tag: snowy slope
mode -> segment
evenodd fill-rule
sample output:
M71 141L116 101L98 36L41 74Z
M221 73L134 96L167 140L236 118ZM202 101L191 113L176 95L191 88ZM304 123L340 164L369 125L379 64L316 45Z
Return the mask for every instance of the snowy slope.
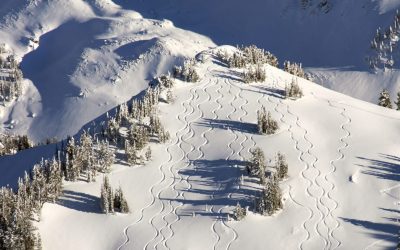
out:
M399 165L397 137L400 113L382 108L331 91L305 80L299 80L306 96L297 101L282 99L280 94L285 84L292 80L292 76L273 67L267 66L267 82L260 84L245 85L237 79L238 71L221 66L210 58L197 67L203 77L201 82L195 84L181 83L175 88L176 100L172 106L164 104L160 108L162 119L168 130L174 135L168 144L154 147L155 160L146 166L131 168L116 163L110 178L114 186L121 185L126 192L129 204L133 212L128 215L101 215L98 204L99 184L70 183L65 186L67 192L59 204L45 204L42 214L42 221L38 224L45 246L50 249L75 249L78 241L81 249L322 249L387 249L394 246L396 241L399 194ZM244 159L249 157L249 150L256 146L261 146L271 160L279 150L287 155L289 164L289 178L282 183L284 195L284 209L274 216L264 217L251 213L245 220L238 222L227 219L238 201L245 206L251 206L258 188L254 181L247 177L240 181L241 176L245 174ZM279 122L280 130L274 135L268 136L256 134L256 112L263 104Z
M400 89L400 85L397 79L399 75L398 69L391 73L375 75L370 73L365 59L370 51L370 43L374 37L378 28L387 29L392 23L396 11L400 6L400 0L349 0L345 1L333 0L328 1L331 6L329 12L319 9L317 0L311 1L313 5L303 9L300 0L256 0L249 3L238 0L228 1L193 1L173 0L169 1L155 0L143 1L115 0L126 8L138 10L143 16L158 19L166 18L173 21L177 26L203 34L209 37L218 44L255 44L276 54L282 63L286 60L302 62L313 73L318 73L314 80L323 85L348 95L371 102L376 103L379 92L384 88L388 89L394 97Z
M206 62L197 66L202 80L197 84L179 83L174 92L176 99L174 104L160 106L163 123L173 136L167 145L152 145L154 160L145 166L130 167L123 161L114 164L110 179L114 187L121 185L127 197L132 214L104 215L99 208L100 183L65 183L65 193L58 204L45 204L38 226L45 249L105 249L392 249L399 229L398 216L400 165L398 137L400 114L330 90L305 80L298 80L306 95L298 101L284 100L281 95L283 89L294 77L267 65L267 82L260 84L245 85L238 79L239 71L224 67L212 58L216 44L256 43L278 55L281 62L285 59L300 61L310 68L315 80L322 85L364 100L375 102L377 93L385 86L394 93L398 87L398 71L374 74L368 73L364 65L364 56L377 27L389 25L396 10L400 5L399 0L331 1L332 9L326 14L313 7L302 11L297 1L256 1L251 5L244 5L242 1L196 1L56 0L44 1L2 0L0 4L0 43L5 42L14 50L20 60L25 79L23 96L16 101L0 107L0 132L26 133L36 141L76 134L84 126L144 90L152 78L171 69L172 65L202 52ZM262 147L271 160L279 150L287 155L289 166L289 178L283 182L284 209L274 216L264 217L254 214L239 222L227 219L237 202L250 207L259 188L250 177L240 181L249 152L256 145ZM55 150L55 145L48 145L0 158L0 186L15 185L17 178L43 157L51 157ZM263 104L279 122L280 129L276 135L264 136L255 133L256 112ZM40 41L37 46L31 39Z
M8 104L9 108L1 108L0 122L4 125L0 130L23 134L27 133L36 141L43 141L47 138L57 137L59 139L75 134L83 125L119 104L129 99L147 87L148 80L169 70L174 63L181 61L183 57L193 56L198 52L213 45L208 38L190 32L175 28L171 22L145 19L137 12L122 9L111 1L71 1L32 1L24 7L5 16L0 26L1 42L7 43L21 59L21 66L26 79L25 94L14 104ZM39 45L33 47L28 42L30 37L39 40Z

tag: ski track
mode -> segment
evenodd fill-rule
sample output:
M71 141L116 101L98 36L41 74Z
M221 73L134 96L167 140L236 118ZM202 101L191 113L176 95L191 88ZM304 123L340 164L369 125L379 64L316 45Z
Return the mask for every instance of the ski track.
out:
M218 210L218 214L220 214L220 218L217 219L219 220L215 220L213 226L215 230L216 226L219 221L225 228L233 233L234 237L229 241L224 249L228 250L230 246L235 239L237 239L237 232L231 227L227 223L222 215L222 210L230 207L226 205L224 206L223 206ZM224 159L227 160L231 159L235 152L232 146L234 142L238 137L236 133L233 133L231 129L229 127L228 131L235 137L229 142L228 147L229 150L230 148L231 154ZM231 115L235 112L235 108L231 105L233 109L225 118L230 119L230 115ZM226 83L225 79L224 82L228 89L228 94L230 94L230 86ZM232 196L232 192L229 192L227 196L230 199ZM233 100L226 102L228 103L232 103L235 98L233 96ZM222 185L220 183L218 190L220 191ZM223 96L219 88L218 93L222 96ZM217 103L222 106L222 105L219 100L218 98ZM223 234L221 234L221 235L218 242L221 242L221 239ZM229 213L227 213L227 218L229 218ZM216 249L217 248L215 244L214 249Z
M211 227L213 233L216 238L216 240L213 245L213 249L215 250L217 246L221 239L221 233L218 233L216 229L216 224L219 219L218 217L213 223ZM223 86L219 86L219 89L217 89L218 96L215 100L215 101L218 105L218 107L212 111L212 112L214 116L213 118L214 120L218 118L218 116L216 113L216 111L221 109L222 107L218 100L222 98L222 94L219 92L222 87ZM216 210L215 209L215 205L211 205L210 211L213 213L217 213L220 211ZM215 192L217 191L214 191L211 196L211 200L215 200ZM218 186L217 190L219 191L221 188L221 183L219 183ZM214 130L213 126L208 132ZM218 84L218 79L216 83ZM211 96L211 95L209 92L208 94Z
M232 111L227 115L227 119L232 120L231 115L232 115L237 112L236 106L235 108L233 104L233 103L237 98L235 94L234 96L231 92L231 83L230 85L226 78L225 83L228 87L228 94L234 98L229 102L232 109ZM222 221L226 227L227 228L232 231L234 236L229 242L225 250L229 250L232 244L237 240L239 236L236 230L232 227L228 225L228 222ZM232 131L231 129L228 130L235 136L228 146L231 150L232 152L231 157L235 154L235 150L232 148L232 144L236 141L237 141L239 137L236 131ZM237 183L240 183L240 176L234 181ZM228 196L229 199L233 198L232 197L232 192L230 192ZM236 188L240 188L238 184ZM229 206L225 206L226 209ZM235 167L238 168L237 164ZM240 168L239 170L239 175L240 173Z
M156 196L158 201L160 201L161 205L161 210L153 215L149 222L152 226L156 234L151 240L146 243L143 249L148 249L149 246L151 242L155 241L159 236L163 237L161 234L161 229L158 228L154 223L155 218L164 211L165 207L164 203L161 198L161 193L167 189L171 184L171 183L166 187L165 187L158 192ZM190 97L188 102L185 103L188 105L193 109L188 113L189 109L186 110L185 115L182 121L182 117L178 117L178 120L185 124L184 128L180 131L181 133L177 140L173 145L177 145L178 143L178 147L181 148L183 137L186 133L183 133L188 127L187 117L191 115L194 111L193 107L190 105L192 102L194 98L194 94L193 90L199 86L195 85L190 89ZM170 164L169 170L172 174L171 168L173 164ZM164 182L166 178L166 173L163 172L164 176ZM172 156L171 158L168 163L172 163ZM171 154L169 150L170 156Z
M307 210L307 211L309 215L307 219L303 221L302 225L301 226L302 230L304 231L306 236L304 240L299 244L299 248L303 250L302 244L303 246L303 243L310 239L311 234L309 230L306 227L306 223L310 221L312 218L314 214L311 208L308 207L295 200L292 194L292 187L289 183L287 185L289 189L288 193L290 198L294 204ZM267 94L267 101L275 105L273 109L276 113L280 115L279 121L280 120L282 124L284 124L288 125L288 127L287 131L288 131L290 135L292 140L296 143L296 142L293 138L293 132L291 129L291 125L284 121L284 114L280 111L278 110L279 104L279 102L275 102L271 100L274 99L278 99L274 97L271 97L271 95ZM278 89L275 81L273 81L273 83L272 88ZM265 93L262 93L263 96L265 96Z
M191 110L189 114L185 117L184 122L189 130L190 135L187 138L183 139L184 134L181 135L180 143L178 146L182 154L182 158L178 160L171 164L170 172L174 180L167 188L172 188L172 189L176 195L173 199L177 199L180 197L183 199L185 199L183 192L176 189L176 186L184 181L185 181L187 185L187 189L191 189L191 185L189 181L190 176L184 179L180 173L181 170L186 168L190 166L188 155L195 151L195 147L187 142L195 136L195 131L191 126L194 121L204 116L202 112L199 108L200 105L210 100L211 99L206 99L196 105L196 109L193 105L197 100L198 102L200 96L198 90L203 88L207 89L212 81L210 77L206 83L196 85L197 87L190 89L191 96L196 96L195 99L190 101L189 103ZM178 206L174 207L170 199L169 204L171 208L169 213L167 213L162 216L162 220L165 222L165 226L160 229L160 231L162 238L155 246L155 249L158 249L158 245L162 242L163 247L167 249L171 249L170 248L167 243L175 234L171 226L180 220L177 214L178 209L182 207L183 203L181 202ZM176 163L182 162L185 158L188 162L185 167L180 168L174 173L172 170ZM200 110L200 116L192 119L189 122L186 118L194 114L196 110ZM187 153L182 147L182 143L184 142L192 147ZM175 220L171 222L167 221L166 216L170 215L171 214L175 215ZM169 233L169 238L163 232L164 229L167 229ZM177 176L179 177L179 181L175 181Z
M339 156L337 159L330 161L330 164L333 170L324 177L329 181L327 177L335 172L336 172L337 167L335 163L345 158L343 151L349 147L349 143L344 140L348 140L351 135L350 131L345 127L351 124L352 120L346 113L346 108L341 108L337 106L334 106L332 102L328 101L329 105L334 108L336 109L340 109L341 110L340 114L347 120L341 125L341 129L347 134L339 139L343 145L337 149L338 154L339 152ZM332 200L336 203L335 204L334 208L330 211L330 215L334 220L336 224L334 228L330 230L329 234L332 239L336 241L336 245L332 248L335 249L341 246L342 242L336 237L335 236L335 230L337 230L341 225L340 221L333 214L333 213L339 206L338 202L332 198L332 194L331 193L337 188L334 184L328 192L328 197L333 199Z
M183 202L181 204L175 207L172 211L175 216L175 220L171 222L167 221L166 218L167 214L163 218L167 224L166 228L171 232L169 237L164 237L163 241L162 242L164 247L168 249L171 249L168 245L168 240L170 240L174 235L172 228L173 224L174 224L180 220L179 216L177 214L177 210L183 206ZM183 179L179 169L174 173L174 177L178 176L179 177L179 181L174 183L173 189L175 190L177 195L173 198L177 199L180 197L184 197L183 193L181 192L176 191L176 185L182 183ZM188 124L189 128L191 126L194 121L204 116L202 112L199 108L199 106L208 101L209 101L209 99L205 99L204 101L197 103L196 108L196 109L200 111L200 116L196 118L191 120ZM197 91L204 87L204 88L208 88L211 82L211 78L205 85L197 88L196 91L198 97L200 96L197 92ZM186 152L181 148L180 148L182 153L187 156L189 153L194 152L194 150L186 154ZM193 134L191 137L186 139L185 141L191 138L193 138L194 134L194 131L192 127L191 130ZM197 159L197 160L201 158L203 154L200 151L200 155ZM189 163L186 167L190 166L190 164ZM197 147L197 150L199 150L199 147Z
M146 206L140 210L140 216L138 220L137 220L125 227L123 231L125 239L124 243L119 246L118 249L119 250L126 246L126 245L130 243L131 240L127 231L135 225L139 223L144 219L144 215L145 211L154 205L156 201L156 198L153 192L156 186L161 184L165 179L165 176L163 171L162 170L163 164L159 166L159 170L162 174L161 178L156 184L152 185L149 191L152 194L153 198L151 202ZM176 119L182 121L180 117L185 114L188 110L187 111L187 106L184 104L190 102L192 96L188 96L190 97L186 100L185 100L182 106L183 106L183 111L176 116ZM172 158L172 157L168 150L171 147L176 144L179 139L177 139L177 141L169 143L168 148L167 146L166 150L169 154L169 162ZM177 131L177 134L185 130L186 126L183 126L182 128Z
M302 150L299 146L300 142L301 141L294 138L293 125L289 124L289 130L291 137L295 144L295 148L299 153L299 160L304 163L305 167L301 172L301 177L306 180L307 184L306 191L307 196L311 198L315 201L315 207L316 211L312 211L311 217L304 222L304 226L307 227L306 225L310 222L317 216L316 213L320 213L319 214L318 222L314 226L314 230L319 237L323 240L324 244L324 249L328 248L329 243L329 237L325 237L321 231L320 231L318 226L322 221L327 228L329 233L329 228L323 221L325 215L319 205L320 203L320 196L311 192L310 189L315 185L320 191L322 188L322 194L324 191L323 187L317 183L316 179L321 176L321 172L317 169L315 165L318 160L316 156L312 154L310 150L314 147L313 143L307 139L308 130L300 125L300 118L292 112L291 112L288 104L279 99L280 104L286 107L284 112L296 119L294 123L297 128L304 131L302 138L309 146L306 150ZM304 245L306 242L311 240L311 233L310 229L307 229L308 232L307 237L302 243L301 241L299 248L304 250ZM308 177L306 173L312 170L317 170L317 175L314 180ZM307 153L310 156L315 159L310 163L304 158ZM326 208L322 203L321 206ZM308 208L312 210L311 206ZM281 114L283 115L282 120L285 115Z
M184 131L189 130L189 137L184 140L183 138L186 133L181 133L178 146L182 154L182 157L169 165L170 166L168 170L173 181L165 188L159 193L159 197L160 201L164 204L161 198L162 193L166 191L171 188L175 193L180 193L176 189L176 175L172 170L176 163L183 161L191 151L187 153L182 149L182 143L189 139L194 137L194 131L191 131L189 126L188 117L192 115L195 110L192 104L200 98L196 90L205 84L200 84L190 90L192 98L188 105L190 106L191 110L189 114L185 115L184 119L184 123L186 124ZM155 249L157 249L159 244L164 241L166 237L164 233L163 234L163 229L167 228L172 237L174 234L174 232L168 228L168 223L165 218L168 215L172 213L177 213L173 206L171 200L169 200L168 203L170 210L169 212L163 214L165 206L163 206L163 210L159 213L155 213L151 221L154 221L158 216L162 215L161 221L166 225L157 230L157 236L161 236L161 240L158 241L154 246ZM145 250L149 247L152 242L156 240L156 238L154 238L145 245ZM193 146L191 144L191 150L194 150ZM179 176L179 177L181 181L181 176ZM173 198L178 198L177 196ZM165 244L164 247L169 248L165 246Z

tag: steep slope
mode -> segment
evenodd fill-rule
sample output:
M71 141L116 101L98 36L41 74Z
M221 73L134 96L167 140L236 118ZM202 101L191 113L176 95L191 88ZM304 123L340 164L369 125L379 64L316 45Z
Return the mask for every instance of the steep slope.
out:
M59 204L45 204L42 214L42 221L38 224L45 247L52 249L74 249L78 243L81 248L110 249L286 249L368 249L384 249L395 246L398 228L396 222L399 185L397 130L400 116L398 112L382 108L330 91L308 81L299 79L299 83L306 96L296 101L282 99L281 93L286 83L292 81L292 76L270 66L266 67L268 80L261 84L244 85L238 78L239 71L226 68L213 59L213 51L203 52L204 63L197 66L203 80L196 84L179 83L174 92L176 99L173 105L161 105L160 112L164 123L173 136L168 144L154 147L155 159L148 166L131 168L116 163L110 178L114 186L119 185L125 190L132 213L128 215L100 215L98 206L99 184L67 183L65 195ZM234 222L229 216L237 202L251 207L259 189L254 180L245 176L245 160L256 145L262 148L271 160L278 151L285 153L289 164L289 178L282 183L284 199L284 209L274 216L264 217L252 213L242 221ZM257 134L256 124L256 111L264 105L279 122L280 130L274 135L267 136Z
M60 139L75 133L85 124L146 88L148 80L155 76L168 71L174 63L214 45L209 39L190 32L175 28L171 22L145 19L136 12L122 9L110 1L72 1L33 1L5 16L0 26L1 41L9 44L21 60L21 66L26 79L24 95L15 102L2 109L0 120L3 125L2 130L22 134L27 133L36 141L43 141L47 138L56 137ZM38 46L30 43L32 39L38 41Z

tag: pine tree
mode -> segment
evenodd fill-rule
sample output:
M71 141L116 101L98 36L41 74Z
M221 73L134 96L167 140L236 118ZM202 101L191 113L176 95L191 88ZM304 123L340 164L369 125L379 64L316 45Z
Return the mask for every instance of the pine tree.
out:
M397 95L397 101L395 103L397 107L397 110L400 110L400 92L398 92Z
M392 108L392 104L390 98L389 92L385 89L380 93L379 101L378 105L384 107L388 108Z
M295 82L294 78L288 87L287 85L285 88L285 98L289 98L296 99L301 98L303 95L302 89L300 87L297 82L297 79Z
M260 182L263 182L263 177L265 177L265 158L264 153L261 149L261 148L258 147L253 150L249 151L251 152L251 158L247 167L250 175L252 175L260 177Z
M129 213L129 207L127 202L125 198L121 187L120 187L116 190L114 198L114 206L115 210L120 212L123 213Z
M288 164L287 164L285 156L279 152L277 154L277 159L275 167L277 172L276 173L276 177L279 179L277 180L281 180L287 177L288 175Z
M278 179L273 176L272 177L267 183L265 188L262 192L260 197L257 202L257 211L263 215L271 215L278 210L282 208L282 196L278 181L276 180Z
M237 203L237 206L235 207L234 214L235 219L238 220L238 221L243 219L246 215L246 209L241 207L240 203Z
M127 157L127 162L131 165L133 165L138 164L138 160L139 158L136 147L133 143L133 145L128 142L130 141L126 141L125 144L125 153Z
M146 151L145 156L147 161L151 160L152 156L152 151L150 147L148 147Z
M114 211L114 197L112 189L110 185L109 180L107 176L104 176L103 179L103 183L101 187L101 203L102 211L107 214L109 213L113 213Z
M115 156L107 141L101 141L98 143L98 147L96 151L95 157L97 161L97 171L104 173L109 173L111 165L114 163L115 157Z

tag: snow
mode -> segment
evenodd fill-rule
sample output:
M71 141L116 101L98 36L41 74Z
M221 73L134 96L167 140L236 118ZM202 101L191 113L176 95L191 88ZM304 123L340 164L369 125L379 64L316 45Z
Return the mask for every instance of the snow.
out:
M314 8L302 11L295 1L257 1L252 5L244 5L242 1L197 2L179 1L138 1L134 4L124 0L63 0L41 1L3 0L0 5L0 43L7 43L20 60L25 79L23 94L19 99L0 107L0 132L26 133L38 143L55 136L59 139L78 134L86 125L102 118L117 105L134 97L147 87L149 81L189 57L203 58L197 66L201 81L195 84L179 82L174 89L175 103L160 105L161 120L173 138L166 144L152 144L153 160L144 166L129 167L122 156L118 158L109 177L113 187L122 186L132 212L128 214L105 215L101 213L99 203L101 175L96 183L66 182L64 196L55 204L45 204L38 227L45 249L113 249L385 249L397 244L400 164L398 137L400 113L371 104L384 86L394 93L398 90L398 70L373 74L364 67L364 56L377 27L389 25L400 0L334 1L332 10L325 14ZM319 85L302 79L297 79L305 95L297 101L283 99L281 94L285 86L293 80L293 76L266 65L267 79L265 83L245 85L239 78L240 70L226 68L214 58L217 49L234 49L228 45L214 49L219 44L231 44L255 43L278 55L281 62L286 59L303 62ZM254 146L260 146L271 160L279 150L286 155L289 165L289 177L281 183L285 207L275 215L264 217L251 212L243 221L234 221L230 215L238 202L251 207L259 186L245 174L245 162ZM56 145L45 145L0 158L0 186L15 186L17 178L42 158L52 157ZM281 126L276 134L267 136L256 134L256 111L264 105ZM30 38L40 41L33 47Z
M176 97L174 104L161 104L160 109L162 121L173 136L170 142L165 145L152 145L155 160L147 165L134 168L125 167L123 162L115 164L110 179L114 186L119 185L125 190L132 213L128 215L100 215L98 204L99 184L71 183L66 184L66 198L62 199L61 204L46 204L42 213L42 221L38 224L45 246L51 249L72 249L77 246L72 242L79 242L81 248L110 249L237 249L331 249L335 248L352 249L382 249L395 246L398 227L396 223L396 205L399 201L397 144L396 139L400 114L329 90L305 80L298 80L306 96L296 101L282 99L279 94L287 83L292 80L292 76L270 66L266 67L268 79L265 83L246 85L236 79L238 71L219 66L210 59L197 67L203 80L196 84L180 83L174 90ZM269 218L252 213L239 223L228 218L238 201L244 206L252 206L254 195L259 187L247 176L241 184L240 179L242 175L246 176L244 160L250 156L249 152L255 145L260 146L271 160L278 151L286 154L289 165L289 178L282 183L284 202L283 210ZM280 130L275 135L265 136L256 133L256 112L263 104L279 122ZM380 133L380 128L385 128L385 133Z

